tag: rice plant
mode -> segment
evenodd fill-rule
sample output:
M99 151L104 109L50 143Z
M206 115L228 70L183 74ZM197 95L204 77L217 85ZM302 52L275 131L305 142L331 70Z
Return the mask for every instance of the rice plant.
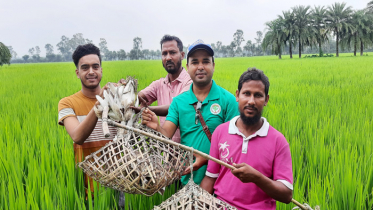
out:
M370 56L352 57L349 53L339 57L308 59L278 59L274 56L243 58L218 58L213 79L221 86L233 93L237 88L239 75L249 67L256 67L264 71L270 81L270 101L263 114L272 126L284 134L289 142L293 159L294 185L294 198L301 202L306 202L312 206L320 205L321 209L373 209L373 203L373 121L373 87L373 70ZM16 64L0 67L0 149L0 209L114 209L118 208L116 191L95 185L94 206L91 195L86 201L82 172L75 167L72 141L63 127L57 125L57 105L59 100L80 90L81 85L74 72L74 63L44 63L42 64ZM139 90L143 89L153 81L166 75L160 61L115 61L103 63L103 78L101 85L118 80L127 76L135 76L139 83ZM126 194L126 209L151 209L176 192L175 186L170 186L164 196L156 195L152 197ZM294 205L277 203L279 209L291 209Z

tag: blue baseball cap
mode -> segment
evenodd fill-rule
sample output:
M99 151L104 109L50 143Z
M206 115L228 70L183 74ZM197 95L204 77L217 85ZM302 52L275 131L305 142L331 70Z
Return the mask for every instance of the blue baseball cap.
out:
M200 39L199 39L195 42L190 46L189 45L187 56L187 60L191 54L197 50L201 49L206 50L209 55L214 56L214 52L211 46L212 45L206 44Z

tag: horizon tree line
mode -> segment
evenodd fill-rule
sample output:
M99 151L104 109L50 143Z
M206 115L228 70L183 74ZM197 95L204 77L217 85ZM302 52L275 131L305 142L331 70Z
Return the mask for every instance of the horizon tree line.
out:
M353 10L351 6L347 6L346 3L335 3L327 7L321 6L315 6L312 8L309 6L296 6L287 11L283 11L275 20L270 21L265 24L267 32L265 33L262 45L263 50L270 49L272 54L278 55L280 59L285 47L288 47L290 58L293 58L293 50L294 46L298 45L299 59L305 47L317 47L319 51L319 57L323 56L322 44L330 41L334 35L336 56L338 57L340 50L353 50L355 57L358 49L362 57L365 48L373 45L373 0L371 0L365 9L359 10Z
M292 59L294 51L298 50L299 58L302 56L302 52L310 53L314 53L316 47L321 58L324 54L324 51L332 52L331 47L334 47L337 58L340 51L345 52L349 50L353 50L355 57L359 49L362 56L365 49L373 46L373 0L371 0L363 10L353 10L351 6L346 6L346 3L335 3L327 7L321 6L315 6L313 7L300 5L283 12L274 20L265 23L266 28L264 32L260 31L256 32L255 42L249 40L241 47L245 40L243 31L239 28L233 35L233 39L229 45L223 45L221 41L210 43L215 52L215 57L230 57L257 56L275 54L281 59L283 55L288 53ZM11 63L46 62L63 62L72 60L72 53L78 45L93 43L92 40L85 39L82 33L77 33L71 38L64 36L61 37L61 41L55 47L49 43L44 46L46 53L45 58L40 55L41 51L39 46L32 47L28 50L28 54L22 56L22 58L18 58L16 53L11 46L6 46L0 42L0 66ZM103 60L111 61L116 60L146 60L161 59L161 53L159 49L157 50L142 49L142 39L136 36L133 40L133 48L128 52L122 49L115 51L108 50L107 40L101 37L98 46L100 48ZM189 46L184 46L185 53ZM53 52L56 49L58 53Z

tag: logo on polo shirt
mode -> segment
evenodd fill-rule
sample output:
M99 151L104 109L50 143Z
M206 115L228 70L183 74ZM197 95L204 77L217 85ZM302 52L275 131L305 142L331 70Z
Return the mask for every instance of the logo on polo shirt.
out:
M210 108L210 112L215 115L219 114L221 111L221 106L219 104L215 103L213 104L212 104Z
M228 147L231 146L227 144L227 140L224 144L220 143L219 142L220 148L219 146L219 151L221 151L220 156L222 157L220 158L225 158L229 156L229 151Z

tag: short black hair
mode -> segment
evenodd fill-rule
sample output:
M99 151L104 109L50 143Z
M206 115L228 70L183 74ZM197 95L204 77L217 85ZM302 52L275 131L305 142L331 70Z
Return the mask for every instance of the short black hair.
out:
M163 36L160 42L161 46L161 50L162 50L162 46L164 42L173 41L174 39L177 43L177 47L178 47L180 52L183 52L183 45L182 41L178 38L179 37L168 35L167 34Z
M248 68L248 70L244 72L241 76L239 80L238 87L239 92L242 88L243 83L248 82L252 80L260 80L265 86L265 94L268 95L270 83L268 78L264 73L264 72L254 67L252 68Z
M94 45L90 43L89 44L81 45L78 46L75 50L72 56L72 58L76 67L78 67L79 60L84 56L91 54L95 54L99 57L100 63L101 66L101 60L100 49Z
M214 56L212 56L212 63L214 63ZM187 57L187 64L189 64L189 57Z

